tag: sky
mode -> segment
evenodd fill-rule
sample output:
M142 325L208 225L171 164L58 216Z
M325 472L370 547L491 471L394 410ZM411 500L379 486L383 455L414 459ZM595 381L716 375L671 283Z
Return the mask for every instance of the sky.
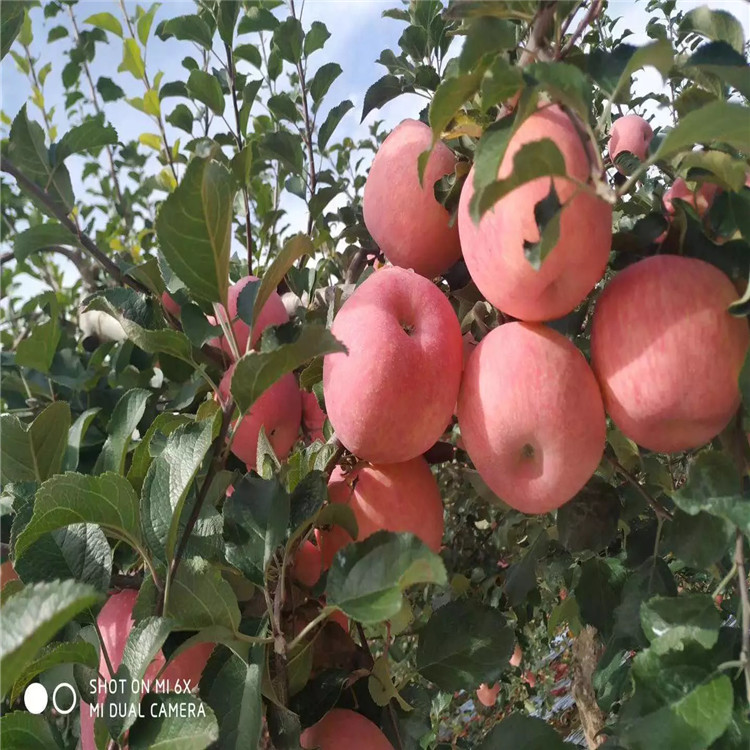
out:
M311 70L326 62L337 61L344 71L333 84L326 100L330 107L348 98L356 105L342 120L335 137L365 137L370 123L381 118L388 130L407 117L417 117L426 100L413 95L404 95L369 114L363 124L359 123L364 94L368 87L387 71L375 62L384 48L398 50L398 39L403 29L402 22L382 17L383 10L399 6L398 0L305 0L302 21L306 29L315 19L326 24L332 36L324 48L311 58ZM65 54L69 39L46 44L48 29L58 25L71 26L67 13L61 13L54 19L44 19L41 8L31 10L35 38L31 46L32 54L39 59L38 68L50 61L53 67L45 86L46 104L56 108L54 120L61 135L66 129L63 90L59 77L67 60ZM152 36L148 46L146 65L152 81L157 71L164 71L164 82L177 79L185 80L186 72L179 62L190 50L191 44L170 39L164 42ZM0 91L0 107L12 119L29 98L28 82L9 55L2 62L2 87ZM93 77L108 76L124 89L128 96L141 96L143 85L126 73L116 72L120 61L120 44L113 44L108 47L99 44L92 70ZM137 138L141 132L155 132L156 126L148 117L121 101L106 105L107 118L117 128L121 142ZM649 42L644 30L649 18L645 0L610 0L609 15L621 18L619 29L629 28L635 33L627 40L634 45ZM731 12L743 24L746 38L750 36L750 4L745 0L713 0L707 3L696 0L678 0L678 6L686 11L704 4ZM82 0L74 7L79 27L85 28L84 20L97 12L108 11L121 18L119 3L112 0ZM194 12L195 4L180 0L166 0L158 10L154 25L164 18ZM291 197L286 207L293 230L303 230L306 222L305 207L301 200ZM636 76L635 90L662 90L661 78L655 70L647 69ZM85 197L80 178L80 168L70 164L74 190L78 200ZM187 135L167 125L169 143ZM181 100L168 98L164 111L168 112ZM252 75L254 70L249 64L240 62L239 69ZM30 104L29 115L41 121L41 114ZM656 113L656 123L666 124L664 113ZM134 13L135 3L125 2L130 14ZM318 117L321 123L325 114L325 107ZM451 51L457 54L460 42Z

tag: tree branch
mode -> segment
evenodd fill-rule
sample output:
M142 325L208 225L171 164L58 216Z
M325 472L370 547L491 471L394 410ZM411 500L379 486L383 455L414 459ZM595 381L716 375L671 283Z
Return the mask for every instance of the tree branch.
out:
M744 539L742 531L737 528L734 561L734 565L736 566L741 607L740 625L742 630L742 643L740 660L744 671L747 701L750 706L750 598L748 594L748 583L744 558Z
M118 283L129 286L140 293L148 293L147 288L135 279L124 273L120 269L109 257L105 255L88 235L81 231L75 223L71 221L66 212L57 206L48 193L27 177L12 162L0 154L0 171L5 172L15 178L20 188L25 192L35 198L73 235L77 237L80 244Z
M556 59L561 60L567 55L589 25L598 17L602 10L603 6L603 0L593 0L593 1L586 14L579 24L572 35L568 39L561 49L557 51Z
M627 482L633 486L652 509L659 519L673 519L672 512L660 505L645 489L636 478L621 465L615 458L605 457Z

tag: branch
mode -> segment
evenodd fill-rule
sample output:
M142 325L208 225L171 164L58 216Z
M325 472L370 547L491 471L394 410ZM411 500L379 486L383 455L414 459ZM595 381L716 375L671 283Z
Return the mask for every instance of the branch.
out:
M741 603L741 611L740 624L742 631L742 644L740 660L744 671L747 701L750 705L750 598L748 594L748 584L744 558L744 540L742 532L737 528L734 561L736 566L738 579L738 586Z
M588 26L598 17L602 10L603 6L603 0L594 0L592 4L584 17L581 21L576 29L556 55L556 59L561 60L568 54Z
M621 475L625 480L633 486L652 509L659 519L673 519L672 512L660 505L645 489L632 474L625 469L616 459L605 456L605 459L610 462L613 466Z
M39 202L73 235L77 237L82 247L121 285L127 285L141 293L149 293L146 287L137 280L122 272L118 266L111 259L105 255L88 235L81 231L64 210L59 207L46 191L33 182L5 157L0 155L0 171L5 172L15 178L20 188Z

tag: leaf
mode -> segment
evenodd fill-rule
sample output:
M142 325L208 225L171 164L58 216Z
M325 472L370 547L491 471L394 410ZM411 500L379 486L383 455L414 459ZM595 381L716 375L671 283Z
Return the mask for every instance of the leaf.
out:
M325 120L321 126L318 133L318 147L321 151L325 150L328 143L336 128L345 115L354 107L353 103L348 99L331 108Z
M262 701L261 688L262 670L261 666L264 660L265 651L259 647L252 650L251 658L246 662L226 647L219 647L212 654L202 673L200 684L200 694L215 713L219 728L219 746L227 750L242 750L259 745L262 728Z
M28 336L18 343L15 355L17 365L37 370L44 373L48 373L61 337L60 328L56 314L45 323L35 325Z
M734 535L733 525L725 519L701 512L694 516L686 513L677 508L674 512L672 521L667 528L665 536L665 549L670 551L686 565L699 569L706 569L716 563L726 554Z
M458 68L461 73L469 73L475 69L485 55L494 55L504 50L512 49L517 45L515 24L507 20L488 16L478 18L470 22L464 43L458 61Z
M289 495L277 479L264 480L247 474L238 484L232 496L225 501L223 511L227 561L238 569L251 581L259 586L264 586L266 568L276 550L284 539L289 518Z
M41 714L34 715L22 710L18 710L4 714L0 720L0 731L6 748L22 750L60 750L63 746L62 741L56 728ZM3 18L7 12L3 8ZM3 30L3 42L5 33Z
M138 498L125 477L109 472L96 477L69 472L53 477L42 484L36 494L32 519L16 540L15 549L16 558L20 558L29 547L46 533L77 523L99 524L107 534L125 542L137 550L142 550L142 542Z
M77 245L76 239L63 225L53 221L49 221L31 227L13 236L13 250L16 258L20 263L37 251L49 248L56 245Z
M138 38L142 45L146 46L149 37L154 16L159 7L157 4L153 4L148 11L142 13L138 19L137 24L137 32Z
M184 104L180 103L175 108L166 118L166 121L174 126L183 130L189 134L192 134L194 116L191 110Z
M269 9L256 5L250 5L246 11L238 26L238 33L242 34L261 31L273 31L280 22Z
M391 700L395 700L402 710L410 710L411 707L398 691L394 683L390 668L390 663L388 655L384 654L377 657L374 662L368 682L368 689L372 698L377 705L383 707L388 705Z
M750 150L750 108L735 103L723 102L713 102L689 113L682 117L675 128L669 131L661 142L653 158L665 159L684 150L691 150L698 144L725 143L742 151Z
M301 175L303 171L303 156L301 144L299 137L283 130L264 134L259 143L261 150L270 158L278 161L293 173Z
M548 548L548 535L544 529L538 529L525 555L508 569L503 587L504 592L512 607L522 603L537 584L536 570L537 564Z
M439 139L441 135L462 105L477 92L487 65L476 66L472 72L444 79L436 91L429 108L429 119L433 134L433 142Z
M39 414L31 425L22 423L17 417L7 414L0 416L0 431L3 439L0 444L2 477L3 483L8 482L33 481L42 482L60 471L67 441L67 435L71 417L69 405L62 401L55 401Z
M69 429L68 434L68 442L62 467L64 471L74 471L77 469L79 460L79 453L82 441L91 423L101 410L100 406L85 410L81 413Z
M574 591L575 596L578 603L582 621L595 627L601 632L603 637L607 638L612 631L614 620L613 612L619 601L619 593L620 585L612 568L604 561L595 557L589 559L582 565L580 577Z
M108 77L100 77L97 81L96 88L101 97L104 102L108 102L115 101L124 97L125 93L122 88L121 88Z
M389 74L382 77L368 88L364 100L362 114L360 122L364 121L365 117L374 109L378 109L391 100L403 93L413 93L413 87L406 84L404 80Z
M693 68L702 73L707 73L717 78L721 84L726 84L734 88L746 97L750 94L750 66L742 55L725 42L717 41L703 45L685 62L684 67L689 74L693 72Z
M583 121L587 121L589 117L589 108L592 96L590 81L580 69L574 65L560 62L549 63L545 62L536 62L524 68L523 74L527 81L530 77L536 84L552 94L553 98L576 112Z
M192 97L205 104L217 115L222 116L225 106L225 101L219 80L212 74L199 70L192 70L187 83L187 88L189 93Z
M658 653L673 649L682 650L684 641L694 641L704 648L710 649L717 643L722 622L722 617L711 596L704 594L682 594L676 597L654 597L643 603L640 609L640 616L642 628L652 647Z
M557 529L560 543L568 550L575 553L585 550L600 551L607 547L617 534L620 511L620 503L616 490L605 481L594 477L573 499L557 510Z
M21 30L24 21L26 4L25 0L5 0L2 14L0 16L0 59L4 58Z
M132 436L144 414L147 402L151 395L150 391L136 388L128 391L119 399L113 411L107 428L108 436L95 465L93 473L100 474L105 472L124 473L125 461Z
M284 344L273 350L260 352L251 351L243 356L237 363L231 382L231 394L241 412L245 413L265 391L286 374L290 373L314 357L336 352L345 352L346 348L331 334L329 330L318 324L310 324L302 327L294 341Z
M164 449L152 463L145 478L141 495L142 521L145 535L150 548L156 557L164 562L172 559L176 549L181 516L187 495L211 445L213 421L209 419L179 427L168 436Z
M148 693L144 699L142 710L144 718L139 718L132 727L128 736L128 745L131 750L150 750L155 747L161 750L203 750L214 745L219 736L217 721L213 711L200 699L188 693L184 694L168 693L164 694Z
M560 202L552 179L550 179L550 186L547 196L535 204L534 211L535 221L539 234L539 239L534 241L524 240L523 245L524 255L534 269L538 271L545 260L559 240L561 215L564 207Z
M226 302L229 282L229 255L232 231L232 212L235 189L232 176L226 167L210 159L194 158L189 165L181 182L173 193L164 202L156 220L156 230L162 252L171 269L185 284L193 296L208 302Z
M268 108L279 120L286 119L293 123L299 119L299 113L294 103L289 95L285 93L270 96L268 100Z
M310 28L305 35L304 46L304 55L307 57L316 51L323 48L326 42L330 37L330 33L325 24L319 21L313 21Z
M273 35L273 42L277 49L282 59L293 64L300 62L302 55L304 32L300 21L296 17L290 16L276 26Z
M233 54L236 59L244 60L260 70L262 64L262 60L260 52L256 46L251 44L245 44L234 47Z
M426 678L444 691L471 690L483 682L493 684L507 668L515 643L515 636L502 613L496 609L472 600L462 599L450 602L436 610L420 631L416 659L417 670Z
M217 10L217 25L220 37L225 44L231 47L240 8L240 3L219 3Z
M89 17L83 22L85 23L112 33L123 39L123 31L122 26L118 19L115 16L108 12L100 12Z
M317 70L310 84L310 94L315 105L318 105L330 88L333 82L340 76L343 71L340 65L336 63L326 63Z
M744 34L742 24L731 13L721 10L712 10L706 5L694 9L685 14L680 23L678 30L679 35L683 37L691 33L699 34L712 40L725 42L732 46L737 52L742 53L744 46Z
M98 668L99 662L99 651L91 644L82 640L77 641L52 643L42 649L34 659L27 665L14 684L10 697L10 703L13 704L22 694L25 688L34 678L52 668L62 664L82 664L94 669Z
M160 23L155 30L156 35L163 41L173 36L178 40L195 42L205 49L210 50L212 46L213 34L204 20L199 15L184 15L168 19Z
M93 587L73 581L56 581L48 583L39 583L26 586L6 601L2 606L3 627L0 631L0 695L5 696L30 662L60 629L79 613L97 604L103 597Z
M139 81L142 80L145 74L145 66L138 43L135 39L129 38L124 40L122 61L118 67L118 72L128 72Z
M514 747L521 748L525 750L567 750L568 746L554 728L541 719L532 717L517 713L513 713L495 726L478 746L477 750L503 750Z
M159 652L172 629L173 624L170 620L159 617L148 617L136 623L128 634L120 664L114 676L114 681L107 691L104 713L105 723L113 739L121 739L126 731L133 725L137 715L136 708L141 698L141 691L132 689L133 682L140 684L153 660Z
M350 544L337 552L328 573L326 591L327 603L339 608L350 617L364 624L377 623L395 616L401 609L403 600L402 593L409 586L419 583L433 583L444 586L448 581L443 561L413 534L379 531L360 542Z

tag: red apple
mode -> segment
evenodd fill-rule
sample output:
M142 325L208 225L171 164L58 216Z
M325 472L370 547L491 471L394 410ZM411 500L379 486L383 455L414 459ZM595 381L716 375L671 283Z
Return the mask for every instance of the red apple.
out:
M291 576L297 581L308 588L312 588L319 580L322 570L322 560L320 548L314 544L309 540L305 540L296 553L291 568Z
M165 291L162 293L161 298L162 304L165 310L175 318L179 319L181 314L181 306L173 299L169 293Z
M324 358L323 378L325 399L328 416L341 443L357 456L375 463L393 463L407 461L422 454L438 440L451 420L462 372L462 339L457 317L446 297L429 281L413 272L398 268L386 268L374 273L348 298L335 318L332 328L332 334L348 348L348 354L338 352Z
M363 201L364 220L368 230L386 257L393 265L413 269L419 274L431 278L444 272L460 258L461 251L457 227L449 227L450 214L435 198L434 185L437 180L454 171L455 159L453 152L440 140L435 146L425 167L423 183L420 187L417 162L421 153L430 148L432 141L432 130L423 123L410 119L404 121L393 130L380 147L373 161L364 190Z
M443 507L438 485L427 463L421 456L403 463L384 465L362 465L345 475L339 466L332 472L328 487L330 502L349 505L358 523L358 540L363 540L379 530L414 533L434 552L439 552L444 530ZM335 526L320 534L324 568L328 569L336 552L353 540L342 527Z
M670 453L697 448L712 439L727 425L740 403L738 378L748 346L749 334L746 319L732 317L726 309L738 297L731 281L713 265L697 259L673 255L648 257L618 273L598 300L593 318L591 345L592 365L601 386L607 411L622 432L641 446L657 452Z
M608 148L611 161L618 171L623 174L628 174L614 162L620 153L626 152L633 153L641 162L646 160L649 145L653 137L653 131L650 125L641 116L630 114L619 118L613 122Z
M293 374L288 373L266 390L242 418L236 430L231 446L231 452L251 467L255 468L257 461L257 444L261 426L265 428L266 434L278 458L284 460L296 441L299 434L301 419L301 399L299 387ZM235 365L232 365L224 375L219 385L220 398L225 402L230 396L230 387Z
M521 664L523 653L520 644L516 643L512 656L509 660L509 664L513 667L517 667Z
M531 514L548 512L570 500L585 484L597 468L604 448L606 427L603 405L597 382L583 355L566 337L543 325L514 322L493 329L482 341L471 356L466 368L458 403L458 421L466 448L476 468L489 487L505 502L520 511Z
M679 199L690 205L700 217L705 215L720 190L716 184L705 182L691 189L683 178L678 178L662 197L666 213L670 216L674 216L676 208L672 200Z
M363 716L353 711L346 709L333 709L314 725L303 731L300 739L302 748L309 750L316 748L320 750L386 750L393 750L392 746L380 729L373 723Z
M486 707L490 707L495 705L497 697L500 691L500 685L497 683L491 687L484 683L482 683L476 692L479 702Z
M582 190L566 178L540 177L524 184L502 198L475 224L469 213L469 205L474 193L474 167L462 191L459 205L458 222L464 258L472 278L486 299L505 313L522 320L541 321L562 317L575 308L589 293L602 276L608 261L611 243L612 207L605 200ZM511 139L499 169L498 178L506 178L512 173L514 156L524 144L550 138L563 155L568 174L578 181L589 182L591 170L591 148L584 146L581 133L558 105L541 108L525 120ZM564 208L561 214L558 241L537 271L525 257L524 242L538 242L540 235L535 216L535 205L548 196L552 182Z
M20 579L16 572L11 561L7 560L0 565L0 589L2 589L5 585L11 581Z
M302 426L304 434L308 437L311 442L318 440L324 442L325 438L323 432L323 428L326 418L326 414L320 407L317 399L314 393L305 391L301 391L302 417Z

